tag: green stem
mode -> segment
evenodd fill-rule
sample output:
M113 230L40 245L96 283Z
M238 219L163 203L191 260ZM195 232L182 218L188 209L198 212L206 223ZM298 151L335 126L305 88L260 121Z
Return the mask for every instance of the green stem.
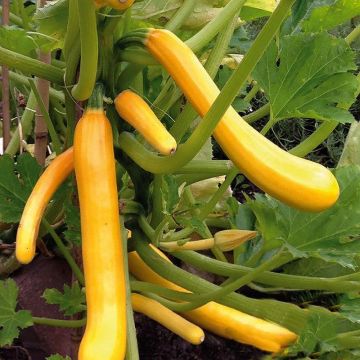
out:
M204 66L211 78L214 79L217 73L222 60L225 55L227 50L235 28L237 17L233 19L233 21L218 34L215 44L211 51L209 56ZM191 124L197 116L196 112L193 108L190 103L187 103L183 111L180 113L170 131L170 132L179 143L186 132L189 128Z
M88 101L87 105L87 109L103 109L103 105L105 88L104 87L102 83L97 83L94 88Z
M238 15L244 4L246 0L231 0L215 18L185 43L195 52L197 52L200 50L210 42L219 32L223 28L233 19L235 15Z
M298 145L291 149L289 153L300 157L304 157L320 145L324 141L325 141L338 125L338 122L334 121L324 121L317 130L316 130L309 136Z
M85 318L78 320L65 320L55 319L40 317L34 317L33 315L32 320L34 324L50 326L56 327L69 328L79 328L85 326L86 322L86 318Z
M310 277L265 271L256 278L256 282L270 286L276 287L280 287L288 289L305 290L322 290L343 293L350 291L357 291L360 287L360 282L337 278ZM188 264L194 266L200 270L213 273L220 276L231 277L240 277L245 275L252 271L254 268L239 265L221 262L193 251L178 251L172 253L172 255Z
M353 43L360 35L360 25L357 25L356 28L351 31L345 39L345 40L349 45Z
M194 159L183 167L178 169L173 173L178 174L189 174L208 173L212 173L214 177L219 173L220 175L224 174L228 174L234 167L233 163L229 160L198 160Z
M29 80L30 78L17 73L12 71L9 71L9 76L11 81L12 81L18 86L28 86L29 84ZM50 97L60 102L64 103L65 99L64 98L64 94L60 91L50 87L49 92ZM1 68L0 70L0 75L1 73Z
M260 89L260 85L256 83L254 83L252 88L249 92L244 98L244 101L249 103L256 95L259 91Z
M290 303L267 299L252 299L238 293L231 293L218 300L218 302L254 316L272 321L288 328L292 331L300 333L307 321L308 317L312 313L308 310L302 309L297 306ZM145 263L153 270L166 279L190 291L196 292L205 291L207 292L219 290L219 287L193 274L187 272L177 267L165 260L154 251L142 240L136 239L135 244L136 250Z
M267 103L255 111L244 116L243 117L244 120L250 124L269 115L270 113L270 103Z
M211 301L216 301L234 291L239 289L255 279L261 274L265 271L267 271L277 267L277 261L281 258L283 254L281 249L277 254L268 260L262 263L260 266L243 276L234 280L228 279L230 280L227 284L220 287L214 291L196 296L191 302L183 304L173 303L172 310L178 311L180 312L189 311L199 307Z
M214 209L216 205L221 199L239 172L240 171L236 168L235 168L231 170L231 171L227 176L225 180L221 185L216 192L208 202L201 208L200 213L199 215L200 219L205 219Z
M144 69L144 66L142 65L137 64L129 63L121 73L117 80L117 88L121 91L129 88L131 84L139 73Z
M32 92L36 98L37 104L39 108L47 127L51 137L54 149L54 150L58 156L62 151L61 150L61 143L57 133L55 129L51 119L40 94L38 90L34 80L30 79L29 78L29 82Z
M4 48L0 46L0 64L5 65L12 69L16 69L21 71L27 75L33 75L37 77L45 79L58 84L63 84L64 74L63 70L54 66L32 58L26 56Z
M162 217L163 204L162 190L163 176L161 175L156 175L154 176L153 185L152 202L153 206L152 210L151 225L154 229L158 226L161 221Z
M42 221L42 225L45 227L48 232L52 237L60 251L68 263L74 274L77 279L82 286L84 286L84 277L82 272L79 267L76 263L70 252L61 239L49 223L44 219Z
M139 281L134 281L134 280L130 282L132 291L136 292L149 293L154 293L170 299L181 301L187 301L191 300L194 296L193 294L187 292L183 292L169 289L162 286L151 283Z
M138 222L139 226L146 236L153 242L155 235L155 231L150 224L149 224L144 215L140 215L138 218Z
M208 238L212 238L212 234L209 229L207 225L203 220L201 217L199 209L196 208L196 201L193 195L189 186L188 185L185 189L184 193L192 209L192 214L196 217L200 219L205 230L205 236ZM213 254L216 258L217 259L221 261L226 262L228 261L224 254L223 253L218 247L214 246L211 250ZM193 230L196 231L195 227Z
M126 300L126 308L127 324L126 328L127 332L126 343L126 359L131 360L138 360L139 358L137 339L136 334L136 330L134 320L134 316L131 301L131 290L129 273L128 268L128 264L127 237L126 231L122 231L123 260L124 264L125 274ZM125 230L123 219L121 217L121 228Z
M36 102L37 104L36 98L33 92L30 93L26 107L22 115L20 122L21 123L22 139L26 139L29 134L30 134L33 123L35 112ZM20 145L20 132L18 127L11 138L10 142L6 148L5 153L13 156L19 151Z
M85 100L89 98L92 93L95 84L97 72L98 54L98 43L97 26L95 5L93 0L77 0L79 24L80 30L81 52L81 58L79 80L72 90L73 97L77 100Z
M195 0L184 0L184 1L181 6L177 11L167 23L165 27L168 30L175 32L179 29L180 29L182 25L187 19L191 14L194 8L195 8L196 2Z

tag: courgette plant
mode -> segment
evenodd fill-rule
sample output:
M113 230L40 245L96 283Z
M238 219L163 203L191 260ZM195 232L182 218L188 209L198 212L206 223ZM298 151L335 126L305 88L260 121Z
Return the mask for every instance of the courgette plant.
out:
M359 93L358 52L360 1L339 0L276 0L133 1L55 0L42 7L16 0L10 2L9 25L0 28L0 61L3 77L10 80L10 109L14 119L10 133L4 124L3 137L10 140L0 158L0 276L5 279L0 282L0 346L9 347L24 328L39 325L80 329L79 359L139 359L133 310L144 313L192 344L201 344L207 331L262 349L272 358L357 359L360 352L359 296L360 172L357 123L350 109ZM48 256L51 252L65 259L73 274L73 282L60 289L43 289L45 302L58 305L64 315L62 319L37 316L37 309L16 309L20 289L15 282L19 266L25 271L38 252ZM339 124L350 129L337 167L333 170L306 158L330 136ZM290 149L283 149L265 137L276 138L278 123L291 120L311 124L313 132ZM242 175L262 190L252 197L245 193L243 203L237 200L229 187ZM225 279L219 286L177 266L179 262ZM39 147L38 138L48 136L37 127L41 117L49 134L47 146ZM220 146L228 160L213 159L213 146ZM50 54L49 62L39 61L38 52ZM70 351L47 359L69 359ZM245 296L241 290L249 287L255 296ZM41 87L36 79L48 80L48 88ZM27 100L21 112L19 94ZM5 86L1 98L6 103ZM45 171L41 163L47 155Z

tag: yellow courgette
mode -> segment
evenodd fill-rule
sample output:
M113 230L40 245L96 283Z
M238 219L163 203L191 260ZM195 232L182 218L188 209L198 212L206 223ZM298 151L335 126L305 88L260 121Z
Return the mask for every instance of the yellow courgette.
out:
M116 109L120 116L131 125L157 150L162 154L169 155L175 152L177 147L176 141L156 116L148 105L140 96L129 90L125 90L116 97L114 101Z
M195 345L197 345L203 342L205 336L203 330L199 327L193 324L167 308L158 302L154 300L141 295L132 293L131 297L132 305L134 311L139 312L158 322L171 331L181 337L185 340Z
M242 119L234 109L230 107L219 122L214 132L214 137L227 155L242 172L255 184L269 194L282 201L301 210L317 212L328 208L335 203L339 195L339 186L334 176L328 169L321 165L292 155L278 147L259 133ZM171 32L163 29L146 29L142 32L138 30L133 37L130 32L127 36L131 39L140 39L152 55L164 66L199 114L203 117L208 111L218 95L219 90L190 48Z

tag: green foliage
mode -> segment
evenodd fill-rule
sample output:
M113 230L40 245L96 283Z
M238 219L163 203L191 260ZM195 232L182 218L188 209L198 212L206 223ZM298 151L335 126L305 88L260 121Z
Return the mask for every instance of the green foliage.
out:
M48 304L52 304L59 305L60 310L67 316L71 316L75 314L86 310L85 300L85 294L77 282L74 282L70 288L66 283L63 288L65 292L61 293L58 289L46 289L44 292L42 297L45 299Z
M341 167L335 173L340 185L341 191L340 198L334 206L327 210L317 214L308 213L293 209L270 197L258 196L255 200L248 203L257 218L257 227L265 241L265 249L273 249L285 245L295 258L308 257L320 258L328 262L334 262L346 267L355 268L355 257L360 250L359 233L360 225L359 221L360 207L360 183L353 180L360 177L360 167Z
M353 322L360 324L360 298L359 294L355 293L348 293L341 296L339 303L340 311L341 315Z
M34 158L29 153L25 153L17 158L17 163L15 164L10 156L5 155L0 158L0 221L7 223L14 223L19 221L26 201L32 190L40 174L41 169Z
M28 34L25 30L17 27L11 26L2 26L0 29L0 46L10 50L15 51L24 55L32 57L36 55L35 49L37 48L36 44L32 38Z
M298 1L294 7L292 18L292 31L302 30L308 32L315 32L329 30L341 24L350 19L360 15L360 0L305 0L303 1Z
M348 71L356 69L354 62L354 53L343 39L337 39L325 33L318 34L298 34L284 37L281 43L280 54L274 42L269 48L257 66L253 74L254 77L265 91L271 106L271 114L273 121L295 117L301 117L340 122L341 123L352 122L354 118L349 112L336 106L341 103L352 103L355 99L355 93L358 87L358 80Z
M8 279L4 281L0 281L0 346L11 345L14 339L16 339L19 335L19 329L23 329L32 325L33 325L31 313L25 310L16 311L17 298L18 294L18 289L15 281L11 279Z
M81 234L80 217L79 208L75 206L69 201L65 204L65 220L67 227L67 228L64 232L65 239L71 244L75 245L76 246L80 246L81 244Z
M34 16L33 20L37 22L38 26L38 31L49 41L46 45L46 50L50 51L51 50L64 47L63 45L66 33L68 16L68 0L59 0L57 1L48 1L44 7L38 7Z
M72 359L68 356L64 357L58 354L54 354L56 355L52 355L46 358L46 360L70 360Z

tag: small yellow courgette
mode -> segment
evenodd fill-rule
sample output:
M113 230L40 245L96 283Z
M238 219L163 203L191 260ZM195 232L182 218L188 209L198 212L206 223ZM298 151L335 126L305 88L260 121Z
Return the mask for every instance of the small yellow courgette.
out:
M132 126L159 152L164 155L169 155L175 152L177 147L176 141L156 116L147 103L137 94L129 90L125 90L116 97L114 101L117 112L122 118Z
M73 170L73 149L70 148L55 158L46 169L37 182L25 206L18 228L16 240L16 257L19 262L23 264L27 264L31 262L35 255L36 247L36 242L41 221L43 214L48 203L57 189Z
M167 308L158 302L154 300L141 295L132 293L131 297L132 305L134 311L139 312L158 322L168 329L182 338L192 344L197 345L203 342L205 336L203 330L199 327L193 324Z
M243 120L231 106L226 112L215 129L214 136L219 144L227 155L242 172L255 184L269 194L285 203L305 211L321 211L330 207L335 203L339 195L339 187L336 179L330 171L322 165L294 156L281 149L263 136ZM171 32L163 29L148 29L148 31L142 34L144 44L151 54L164 66L199 114L203 117L208 111L218 95L219 90L190 48Z
M225 338L231 339L239 342L252 345L260 349L271 352L278 352L284 347L296 340L297 336L296 334L279 325L266 321L214 302L209 303L191 311L182 313L182 315L199 326ZM130 252L128 257L130 270L139 280L150 282L178 291L187 291L163 278L152 270L139 256L136 252ZM171 261L161 251L154 247L152 247L156 252L166 260Z

